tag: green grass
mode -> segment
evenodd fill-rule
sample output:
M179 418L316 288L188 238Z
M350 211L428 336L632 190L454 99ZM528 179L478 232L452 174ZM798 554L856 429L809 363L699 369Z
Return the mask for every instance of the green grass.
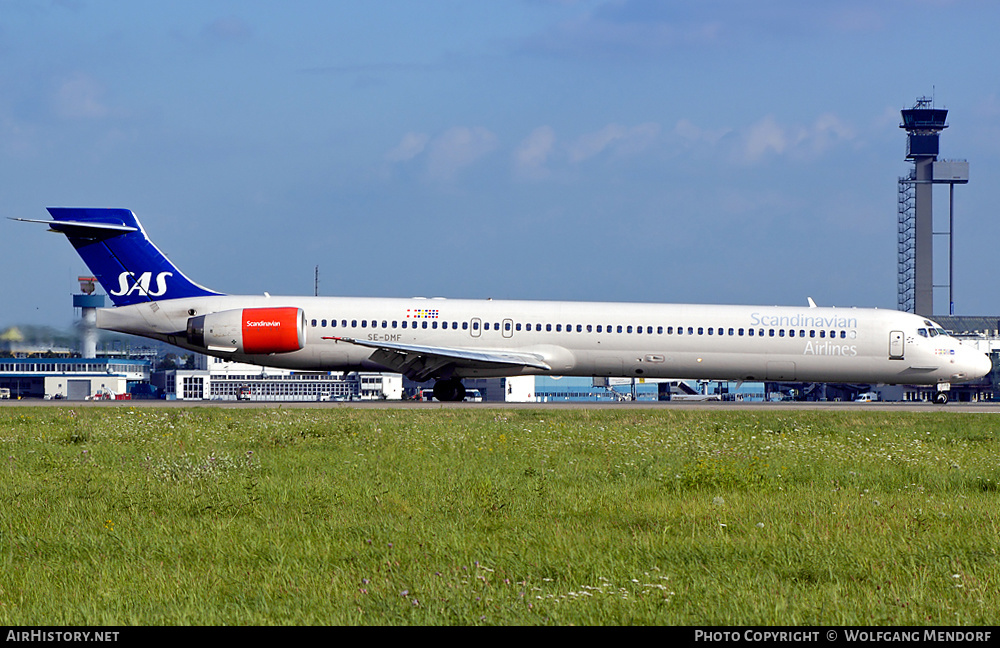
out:
M653 624L992 625L1000 615L1000 421L990 414L648 409L287 409L0 407L0 625L329 624Z

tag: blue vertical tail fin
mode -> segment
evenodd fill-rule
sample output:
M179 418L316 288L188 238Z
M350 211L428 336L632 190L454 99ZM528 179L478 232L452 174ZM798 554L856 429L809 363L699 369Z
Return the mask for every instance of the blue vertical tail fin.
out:
M103 208L47 208L54 221L41 221L49 225L51 230L65 234L91 271L111 298L115 306L187 297L216 295L220 294L194 283L172 264L167 258L149 239L133 212L127 209Z

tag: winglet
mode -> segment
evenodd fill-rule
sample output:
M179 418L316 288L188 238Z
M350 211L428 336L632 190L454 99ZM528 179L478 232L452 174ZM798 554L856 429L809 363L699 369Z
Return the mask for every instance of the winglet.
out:
M817 306L813 299L811 297L807 297L808 303L810 308L817 308Z

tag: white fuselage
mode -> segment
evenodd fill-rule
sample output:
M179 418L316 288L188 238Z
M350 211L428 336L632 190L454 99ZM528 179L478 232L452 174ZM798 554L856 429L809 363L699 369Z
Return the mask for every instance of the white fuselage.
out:
M163 300L98 311L98 327L155 338L183 347L244 362L307 371L390 370L370 359L374 350L336 338L391 344L424 345L441 348L527 353L542 358L549 369L528 366L455 368L453 377L535 374L729 380L927 384L958 382L980 377L990 370L990 361L983 353L965 346L920 316L890 310L843 308L429 299L238 296L228 295ZM184 333L189 317L236 308L295 307L305 311L307 342L299 351L262 355L210 352L187 343Z

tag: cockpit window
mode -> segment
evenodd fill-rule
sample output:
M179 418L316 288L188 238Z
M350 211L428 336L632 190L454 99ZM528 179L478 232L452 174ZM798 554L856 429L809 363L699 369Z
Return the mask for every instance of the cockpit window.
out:
M928 333L927 329L923 328L919 328L917 332L922 337L928 337Z
M938 329L932 328L929 331L930 337L936 337L939 333Z

